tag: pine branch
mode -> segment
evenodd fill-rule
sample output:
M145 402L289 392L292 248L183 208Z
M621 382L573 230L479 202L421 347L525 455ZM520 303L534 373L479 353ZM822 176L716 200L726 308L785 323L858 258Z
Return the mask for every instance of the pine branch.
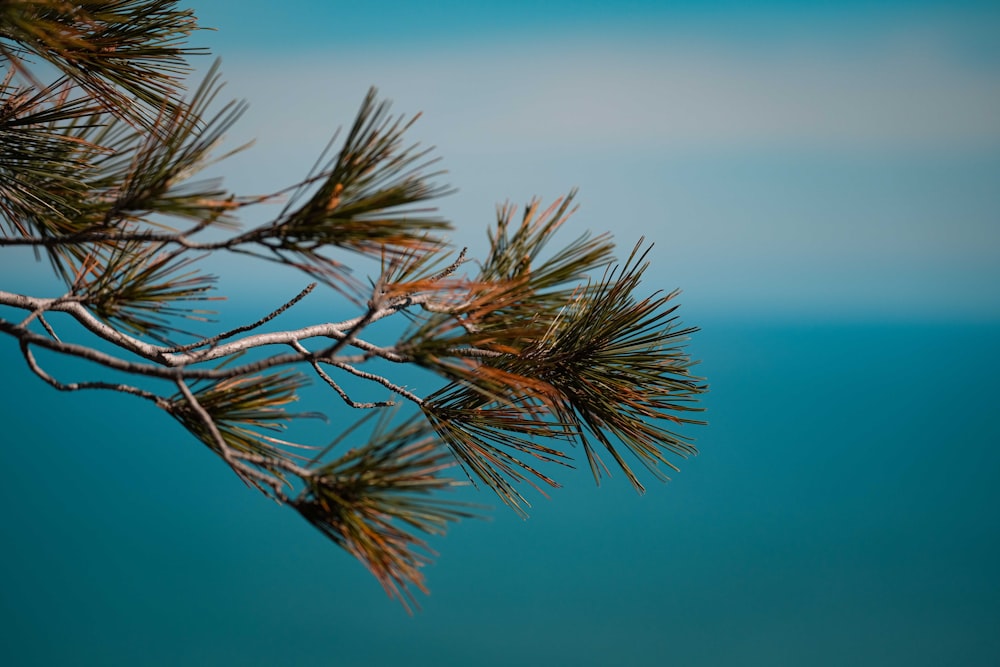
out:
M120 391L155 403L222 459L248 485L293 508L328 537L357 557L407 610L415 605L414 590L426 590L422 569L433 554L423 535L440 535L451 522L475 515L467 506L438 497L460 483L444 474L457 464L473 484L483 483L522 516L528 506L522 483L540 491L559 486L552 472L573 466L570 448L580 443L597 482L608 470L601 456L608 455L640 492L644 487L631 467L636 459L657 476L696 449L678 427L692 423L704 385L682 343L695 329L681 327L675 313L676 292L639 297L646 255L638 244L623 265L614 266L611 235L584 236L553 248L553 238L574 211L575 190L543 210L535 199L519 213L512 205L499 206L486 255L477 263L449 246L442 234L452 228L429 204L450 190L437 183L436 158L404 136L416 119L393 115L372 88L342 141L336 134L305 178L265 196L239 196L215 180L193 180L205 166L234 153L217 153L246 104L217 104L222 85L217 62L189 97L183 95L190 66L184 40L197 27L193 14L169 0L78 2L59 0L0 0L0 62L7 68L0 86L0 246L27 246L46 257L67 288L62 296L47 298L0 291L0 306L21 313L13 322L0 316L0 333L17 341L29 371L59 391ZM216 278L197 270L196 263L219 252L298 268L313 282L259 319L209 334L184 331L184 322L205 321ZM320 413L288 411L308 380L302 371L314 373L327 395L367 414L325 447L296 443L284 430L293 423ZM321 282L356 302L357 316L271 332L263 329L311 294ZM107 378L65 383L43 367L34 353L38 350L92 362ZM405 387L384 370L387 364L411 364L436 374L430 389ZM381 261L380 273L365 286L341 256L353 254ZM285 206L261 224L243 229L240 217L247 208L281 200ZM391 396L387 401L354 400L360 383ZM61 72L54 83L38 82L35 58ZM376 323L399 315L410 325L399 337ZM413 413L397 424L387 407L406 402ZM368 439L358 435L374 414L381 415ZM73 342L84 331L99 338L96 346ZM178 333L194 337L182 345L172 340ZM350 438L357 446L341 453L339 447Z
M305 383L305 378L297 373L281 372L268 375L240 376L213 382L204 382L191 392L197 403L211 419L225 444L227 450L279 459L294 457L284 448L301 446L261 433L261 431L279 432L284 430L291 420L305 418L326 418L318 413L288 413L283 406L298 399L298 391ZM171 399L167 410L198 438L214 449L221 450L216 440L185 391Z
M99 261L76 281L74 290L99 318L115 327L139 335L146 335L166 345L173 345L167 335L175 334L196 335L172 325L175 318L203 321L215 311L188 307L186 303L219 300L223 297L207 296L216 280L214 276L201 274L190 268L199 257L176 258L160 251L163 246L132 243L116 244L105 261Z
M512 367L530 368L559 392L553 407L558 420L578 425L578 436L597 481L606 468L586 435L596 437L637 489L645 490L614 444L618 440L649 469L661 478L660 464L676 469L664 455L664 450L683 457L697 453L689 440L656 423L665 420L671 424L702 423L684 415L700 409L692 405L707 386L689 372L692 363L681 345L696 328L676 329L675 306L668 305L677 292L638 300L633 295L647 266L639 242L623 266L609 269L602 280L589 285L565 307L547 336L526 350Z
M64 79L34 90L13 86L11 72L0 85L0 215L0 232L27 236L38 230L51 236L72 231L67 225L74 216L78 201L86 196L88 188L80 173L87 170L95 153L102 149L87 141L83 135L92 126L79 118L93 113L97 109L88 98L68 98L69 90ZM49 226L41 226L39 221L52 221Z
M369 91L337 156L304 180L283 211L271 225L253 231L244 237L266 245L280 261L294 264L325 282L344 285L348 280L348 268L321 252L325 248L341 248L376 258L382 256L404 256L413 251L429 252L443 244L434 234L451 228L447 221L431 215L427 202L448 193L448 188L430 182L441 173L425 171L436 161L428 158L430 150L414 145L405 148L403 135L416 119L389 116L389 102L378 102L374 88ZM310 185L320 180L319 187L299 206L293 204L305 197ZM318 162L325 162L325 153Z
M213 160L212 153L246 106L229 102L214 116L204 120L221 87L217 65L210 70L190 101L162 110L153 127L154 131L139 131L116 118L99 114L60 123L66 104L25 116L22 110L14 109L9 133L18 140L0 145L0 211L8 221L6 229L12 238L0 238L0 245L31 244L45 249L54 268L69 285L84 271L100 271L95 263L114 254L118 241L147 242L154 238L149 229L167 229L165 240L176 241L211 226L235 227L230 213L247 203L227 193L216 180L194 182L189 179ZM195 227L181 234L166 223L170 218L195 221ZM36 136L48 138L49 151L34 150ZM38 125L36 117L51 118L45 125ZM43 104L31 98L32 109ZM5 130L0 122L0 139Z
M64 383L58 380L45 371L38 362L31 351L29 342L23 339L20 343L21 351L28 367L38 377L51 386L60 391L69 392L92 389L116 391L146 399L160 405L166 400L161 396L134 386L123 383L114 383L99 381L92 381L68 383Z
M170 108L190 69L186 57L206 51L182 46L188 35L198 28L192 10L178 10L176 0L132 0L69 2L61 0L8 0L0 5L0 60L4 59L33 83L37 80L28 62L29 55L41 58L57 68L85 91L90 99L100 103L106 111L149 128L162 108Z
M422 570L432 555L425 541L410 532L408 528L432 535L443 534L449 523L476 516L471 505L431 497L462 484L440 474L454 464L446 449L440 447L426 424L412 419L393 427L390 423L394 412L385 412L368 442L347 452L333 462L318 467L293 505L303 517L331 539L361 560L381 583L391 597L398 598L408 610L417 605L410 586L427 593Z

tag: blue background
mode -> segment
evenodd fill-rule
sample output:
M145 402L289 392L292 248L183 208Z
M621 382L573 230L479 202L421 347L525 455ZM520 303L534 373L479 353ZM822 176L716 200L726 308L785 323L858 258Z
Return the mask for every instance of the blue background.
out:
M261 137L256 148L218 170L238 192L269 192L303 174L332 128L349 120L367 85L378 83L402 111L427 113L414 132L437 146L460 192L440 205L457 226L456 241L481 252L494 201L553 198L579 184L582 206L565 235L611 229L625 248L643 234L654 243L648 289L680 287L684 323L702 327L688 345L709 383L707 427L690 430L703 453L640 498L619 474L596 489L585 469L561 476L566 487L534 502L528 522L499 507L488 521L465 521L437 540L422 611L409 618L359 565L290 511L258 497L165 415L127 396L56 392L28 373L13 342L1 344L0 516L6 531L0 559L0 656L11 665L845 665L995 665L1000 658L1000 426L996 420L1000 358L1000 69L997 13L988 4L842 3L835 8L791 3L533 3L413 4L196 3L204 23L220 29L198 37L222 57L230 93L253 105L232 141ZM217 265L233 304L222 314L226 324L254 320L302 287L295 276L226 259ZM4 252L3 289L55 295L28 254ZM285 326L328 317L335 295L319 292L283 320ZM317 391L306 408L323 408L339 423L354 418ZM88 366L45 359L66 380L87 378ZM304 434L325 443L334 432L311 424ZM462 491L473 501L497 504L488 495Z

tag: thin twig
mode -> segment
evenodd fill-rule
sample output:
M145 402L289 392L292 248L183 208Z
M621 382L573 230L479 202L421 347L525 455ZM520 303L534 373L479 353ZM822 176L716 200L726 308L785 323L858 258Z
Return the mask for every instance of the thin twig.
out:
M369 372L359 370L343 362L325 359L321 359L318 361L332 365L358 377L379 383L389 389L403 397L419 405L423 404L423 399L383 377Z
M161 406L167 399L151 392L129 385L121 383L113 383L98 381L65 384L57 380L41 368L30 349L30 345L27 341L21 340L20 345L21 352L30 370L37 376L48 384L60 391L69 392L90 389L99 389L116 391L140 397L151 401Z
M58 336L43 315L39 314L38 319L40 323L49 335L56 341L60 341Z
M189 351L200 347L211 346L218 342L259 327L278 316L296 304L316 288L317 282L312 282L297 295L287 302L264 317L251 324L241 326L228 331L187 345L175 347L171 350L176 353Z
M314 360L309 362L319 377L325 381L344 401L349 406L353 408L370 408L387 407L395 405L395 402L391 401L367 402L363 403L355 402L320 366L318 361ZM295 349L304 355L310 355L309 351L300 343L296 341L290 345Z
M463 247L455 261L437 274L429 278L429 280L434 282L442 280L450 276L466 261L465 258L468 248L467 247Z
M315 476L315 472L284 459L270 457L250 452L232 451L233 458L248 462L258 466L282 471L291 473L304 480L307 480ZM282 492L282 500L287 500L287 496Z

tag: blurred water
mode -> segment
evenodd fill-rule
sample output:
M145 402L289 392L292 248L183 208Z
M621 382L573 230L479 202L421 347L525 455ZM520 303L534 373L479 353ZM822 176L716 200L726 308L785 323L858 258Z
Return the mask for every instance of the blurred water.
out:
M0 346L0 377L3 381L0 511L6 530L0 565L0 654L8 665L509 665L994 665L1000 655L1000 500L996 378L1000 375L1000 325L758 324L710 320L690 345L713 389L706 401L710 426L695 431L701 451L666 487L651 482L649 494L638 498L619 475L596 490L583 469L564 477L566 487L537 502L527 523L500 509L486 522L466 522L432 545L442 553L428 574L432 592L418 615L410 619L357 564L293 514L249 492L217 461L156 410L126 396L59 394L29 375L10 341Z

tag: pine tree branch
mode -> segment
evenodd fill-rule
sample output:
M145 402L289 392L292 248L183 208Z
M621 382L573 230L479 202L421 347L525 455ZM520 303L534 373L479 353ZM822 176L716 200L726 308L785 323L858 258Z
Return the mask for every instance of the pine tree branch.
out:
M357 338L353 333L361 325L366 325L394 314L412 305L419 305L432 297L424 296L396 299L378 309L363 316L336 323L312 325L298 329L250 335L219 345L213 345L211 337L196 342L190 350L175 351L175 347L152 344L123 333L95 318L76 297L50 298L33 297L0 290L0 304L31 311L68 313L92 333L113 344L145 359L173 368L225 358L252 349L272 345L282 346L312 338L333 339L364 351L371 357L381 357L391 361L400 361L404 359L392 349L386 349ZM307 356L295 355L295 360L331 358L338 350L335 345ZM246 325L249 331L256 325Z
M264 492L261 482L267 484L275 496L283 500L285 499L281 486L280 481L261 474L236 461L230 448L214 420L199 402L183 379L176 379L176 385L190 408L196 415L210 435L213 448L247 485Z
M343 137L336 133L305 178L265 196L237 196L215 179L191 180L202 168L221 158L215 152L246 106L232 101L209 115L222 88L217 63L190 96L182 96L192 52L183 42L197 26L193 14L170 0L65 1L61 0L0 0L0 61L8 65L0 87L0 247L29 247L46 257L69 291L54 299L0 291L0 306L27 313L19 322L0 318L0 332L17 340L29 371L61 392L95 389L131 394L155 403L225 461L246 484L295 509L316 528L357 557L407 610L416 605L411 590L426 590L421 569L433 554L418 533L433 535L474 512L437 495L462 483L442 474L457 463L472 483L483 483L522 515L528 505L522 482L540 491L559 486L547 468L573 467L567 448L580 443L596 480L608 471L597 450L608 453L639 491L643 489L626 456L636 458L660 478L673 456L695 454L693 443L673 426L700 422L691 417L705 382L689 373L693 365L681 342L696 329L678 326L672 293L635 296L646 265L639 245L621 266L614 266L610 235L584 236L551 251L549 243L574 210L575 191L545 209L535 199L519 215L512 205L499 206L486 255L465 276L466 249L456 254L442 235L452 228L428 203L451 190L437 183L436 157L404 136L417 117L392 116L372 88ZM182 331L177 322L207 321L200 303L213 299L214 277L197 271L196 260L226 252L296 268L312 279L308 287L259 319L210 335ZM309 370L346 404L367 414L324 447L277 438L293 420L323 415L286 411L308 379ZM321 281L357 304L357 317L267 333L261 329L300 303ZM122 381L61 382L41 366L36 349L92 362ZM446 381L429 393L405 388L380 371L384 362L417 365ZM362 382L411 404L412 417L394 422L396 400L357 401L351 383ZM335 252L381 260L381 271L367 290ZM284 207L261 224L244 229L239 217L249 206L280 201ZM55 66L63 76L42 85L28 59L33 56ZM381 320L402 315L411 326L387 343ZM98 345L74 343L73 331L97 336ZM360 429L375 414L380 415L367 439ZM153 393L156 383L173 386L171 397Z
M165 105L169 105L183 85L183 77L191 71L186 58L206 51L182 46L185 38L198 27L191 10L175 10L176 0L119 0L104 2L65 2L61 0L8 0L0 6L0 58L5 59L32 82L37 82L25 56L29 54L41 58L57 68L83 88L93 100L101 102L107 110L135 122L149 126L153 114Z

